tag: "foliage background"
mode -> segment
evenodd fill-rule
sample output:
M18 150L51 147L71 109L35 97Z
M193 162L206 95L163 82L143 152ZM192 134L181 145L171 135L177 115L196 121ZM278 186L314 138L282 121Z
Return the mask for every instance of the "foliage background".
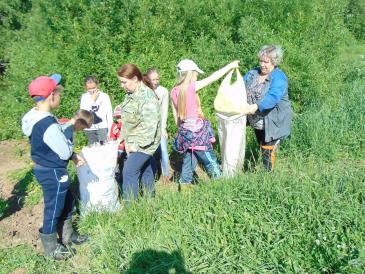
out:
M51 1L41 0L18 0L10 2L1 1L1 39L4 46L0 52L1 63L6 64L6 72L1 82L2 98L0 124L0 140L20 136L20 116L33 105L27 94L27 86L32 79L38 76L57 72L63 74L63 83L66 89L61 108L56 114L60 116L70 116L77 110L83 89L83 78L91 74L99 78L103 90L110 94L114 106L122 101L123 95L116 77L116 69L127 62L136 63L144 72L150 67L157 67L161 73L162 84L171 90L176 81L175 66L183 58L192 58L208 75L236 58L241 61L241 69L243 73L257 65L257 52L263 44L281 44L286 52L281 68L288 74L290 82L290 96L294 103L296 112L300 112L308 106L320 103L324 97L335 96L341 83L341 65L336 57L339 48L354 41L344 21L347 17L347 26L355 26L351 29L361 38L361 16L364 11L359 8L350 9L348 1L317 0L313 1L289 0L279 2L275 0L259 1L248 0L222 1L204 1L190 0L183 4L176 0L167 2L159 0L122 1L112 0ZM212 102L217 88L217 83L201 93L203 108L208 117L213 118ZM175 129L170 116L169 130L171 134ZM354 8L361 1L352 0Z
M93 214L81 221L79 229L93 236L89 244L78 249L78 257L68 262L50 262L30 248L23 246L0 251L1 272L7 273L25 266L29 272L60 273L76 271L80 273L96 272L101 273L174 273L280 273L363 273L365 266L365 216L364 212L365 190L365 164L363 154L365 150L365 80L364 9L362 0L264 1L245 0L179 1L146 0L132 1L101 0L75 1L16 0L0 2L1 28L1 44L0 59L6 70L1 80L0 139L21 137L20 117L33 105L27 94L27 83L37 75L61 72L66 90L58 116L70 116L79 107L79 99L83 91L82 82L85 75L94 74L100 79L103 89L110 94L114 105L121 102L123 95L115 75L117 68L126 62L134 62L144 71L153 65L161 71L162 84L171 90L175 82L175 66L182 58L192 58L208 75L235 58L241 60L241 71L245 72L257 64L256 53L262 45L274 43L284 46L285 54L281 68L287 73L290 83L290 94L295 110L295 116L291 141L283 143L279 152L279 167L274 174L265 173L259 166L243 175L230 180L202 183L191 192L178 194L170 191L159 191L156 200L144 200L128 211L121 211L115 214ZM202 91L201 95L204 112L214 122L212 104L218 83ZM248 154L253 153L256 147L252 132L248 130ZM26 187L27 193L32 193L35 184L31 177ZM168 133L172 134L176 131L170 116ZM25 203L32 204L40 197L30 196ZM6 205L0 198L0 214Z

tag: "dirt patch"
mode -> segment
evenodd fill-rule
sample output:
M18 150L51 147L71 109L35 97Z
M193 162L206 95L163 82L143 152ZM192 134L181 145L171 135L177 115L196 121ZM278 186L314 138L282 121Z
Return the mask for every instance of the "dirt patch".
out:
M9 214L2 219L0 217L0 248L11 247L21 244L26 244L40 251L42 249L41 242L39 238L38 229L42 226L43 218L43 201L34 206L23 206L22 201L25 198L17 191L17 187L24 178L18 178L21 180L14 180L9 177L9 172L14 172L23 170L30 167L31 163L28 140L24 139L19 141L8 141L0 142L0 198L7 201ZM179 177L177 170L181 170L181 157L172 153L170 163L171 167L170 172L171 179L170 182L163 182L161 177L156 187L158 193L163 196L166 191L178 192L178 186L177 182ZM202 179L208 178L203 170L198 167L196 177Z
M7 174L11 171L22 169L26 167L30 160L28 155L26 155L28 150L28 145L26 140L19 141L6 141L0 142L0 152L1 150L0 159L0 197L5 198L12 192L13 188L13 182L9 182Z
M38 235L38 228L42 226L43 203L38 204L33 207L28 207L22 206L21 200L23 197L16 191L16 187L19 183L19 181L9 178L9 172L21 171L30 166L31 162L29 155L29 146L27 141L27 139L16 141L8 141L0 142L0 198L7 201L10 214L0 221L0 248L15 246L21 244L28 244L40 250L40 241Z

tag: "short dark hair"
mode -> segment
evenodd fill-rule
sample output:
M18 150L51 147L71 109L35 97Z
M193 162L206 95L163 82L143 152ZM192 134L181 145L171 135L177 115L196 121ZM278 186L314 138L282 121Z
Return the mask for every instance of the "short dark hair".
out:
M99 82L95 76L89 75L90 76L86 76L84 80L84 84L86 85L88 83L95 83L97 86L99 83Z

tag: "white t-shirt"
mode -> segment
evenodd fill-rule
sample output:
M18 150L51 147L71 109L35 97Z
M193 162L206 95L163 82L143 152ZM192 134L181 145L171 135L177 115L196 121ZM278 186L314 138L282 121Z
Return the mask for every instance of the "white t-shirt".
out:
M164 87L159 85L155 91L155 92L159 99L161 115L161 131L162 135L167 135L167 131L166 131L168 112L169 98L168 90Z
M113 121L112 108L110 98L106 93L99 91L99 94L95 102L93 101L89 92L86 92L82 95L80 103L80 109L88 110L93 113L94 119L94 123L90 128L84 130L94 130L98 129L107 128L109 132Z

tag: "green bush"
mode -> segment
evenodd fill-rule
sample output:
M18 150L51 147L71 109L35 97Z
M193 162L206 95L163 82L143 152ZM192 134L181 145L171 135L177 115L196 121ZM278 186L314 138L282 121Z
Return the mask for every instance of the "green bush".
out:
M26 14L32 9L32 5L30 0L16 0L12 1L0 1L0 44L2 45L0 49L0 65L4 65L8 60L7 52L8 48L12 41L14 41L18 31L24 26L24 21Z
M245 0L204 1L192 0L185 3L175 0L166 5L166 1L114 1L80 0L53 1L36 0L32 2L33 9L27 16L26 27L19 32L19 39L14 40L8 53L10 62L6 79L7 101L8 109L2 110L11 121L4 126L0 123L1 138L5 139L15 134L16 127L22 114L33 105L27 94L26 87L30 80L38 75L58 72L62 74L66 88L61 108L56 114L62 116L69 116L78 108L80 97L83 91L82 80L86 75L93 74L100 79L103 90L110 94L113 105L120 103L124 96L116 77L116 69L124 63L131 62L135 63L144 71L151 66L157 67L161 72L162 84L171 89L176 82L175 65L183 58L193 58L208 75L220 67L235 59L241 60L242 73L257 65L256 53L262 45L272 43L283 45L285 52L284 60L281 67L288 75L290 82L290 95L298 112L312 105L321 103L325 97L335 95L341 81L341 67L337 57L339 47L352 39L343 22L343 16L348 1L310 1L290 0L282 1L279 6L275 0L261 1ZM201 91L203 109L209 118L213 117L212 103L218 84ZM176 130L170 116L168 131L172 133Z
M48 261L30 249L20 246L0 252L0 262L6 274L23 267L32 272L162 273L315 273L362 273L365 266L365 221L363 211L365 198L363 153L365 149L364 82L361 78L364 74L363 60L359 58L364 46L358 46L354 55L342 50L355 42L344 24L343 16L349 4L346 0L280 1L228 0L199 1L195 0L166 2L161 0L121 1L74 0L56 1L34 0L32 10L7 53L10 61L4 84L5 95L0 118L0 139L18 137L20 115L33 105L27 95L26 86L34 76L60 71L66 88L61 109L55 114L68 117L79 107L79 97L83 91L82 80L85 75L94 74L101 80L103 89L110 94L114 105L124 98L115 75L116 70L122 63L135 62L144 71L151 66L159 68L162 75L162 84L171 89L175 83L175 65L181 58L193 58L207 75L235 58L240 60L243 73L257 64L256 52L264 44L273 43L282 45L286 51L282 67L289 77L290 93L296 111L291 140L283 143L279 152L278 169L273 173L266 173L259 169L234 179L203 183L190 192L164 194L152 200L142 199L135 207L112 214L98 213L89 215L81 221L80 230L92 235L90 243L78 250L78 256L72 263ZM31 197L26 202L33 204L39 201L41 193L29 171L18 175L24 178L20 189ZM214 122L212 104L218 84L201 91L203 110ZM248 150L257 146L249 129ZM175 129L170 116L168 132L173 133ZM84 142L77 136L77 149ZM75 169L71 168L70 173L75 180Z
M345 15L345 21L347 26L357 39L361 40L365 40L365 2L360 0L350 0L347 7Z

